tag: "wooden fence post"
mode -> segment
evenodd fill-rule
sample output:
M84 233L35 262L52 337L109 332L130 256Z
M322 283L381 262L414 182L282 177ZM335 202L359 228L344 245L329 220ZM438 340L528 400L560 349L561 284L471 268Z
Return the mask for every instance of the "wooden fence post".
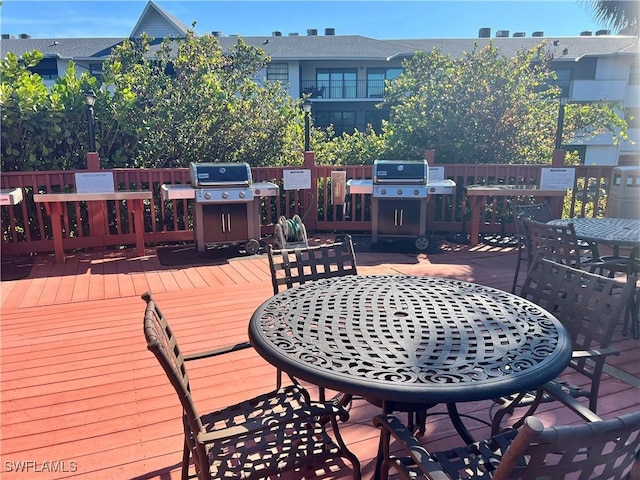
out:
M318 170L315 161L315 155L313 151L304 151L304 167L311 170L311 188L309 191L305 191L303 195L304 202L302 214L309 213L303 220L305 226L308 230L313 231L317 228L318 208Z
M552 197L549 201L550 205L550 209L556 218L561 218L563 213L564 205L564 197ZM566 151L561 149L554 149L552 156L552 167L560 168L564 166L565 164Z
M108 215L106 202L88 202L87 207L89 227L91 236L95 236L100 238L104 238L108 231ZM99 154L98 152L86 152L87 166L87 171L96 172L101 170Z

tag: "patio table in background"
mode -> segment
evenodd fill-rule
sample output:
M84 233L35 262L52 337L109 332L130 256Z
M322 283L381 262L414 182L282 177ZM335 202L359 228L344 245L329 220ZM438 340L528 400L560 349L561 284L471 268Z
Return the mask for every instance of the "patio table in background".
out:
M152 198L152 191L121 191L98 193L68 193L34 194L34 202L41 202L45 204L46 211L51 217L52 231L55 259L56 263L65 263L65 257L62 230L62 223L64 216L64 203L69 202L91 201L126 200L131 204L130 210L133 215L133 220L135 231L135 235L136 251L139 256L145 256L144 237L143 200Z
M481 211L487 201L487 197L492 196L510 197L529 196L546 200L549 204L552 197L564 197L566 194L566 189L542 189L520 185L469 185L465 187L466 189L466 194L469 199L471 206L470 234L469 241L471 246L476 246L479 242Z
M573 223L577 238L586 241L609 245L615 247L623 247L640 248L640 219L612 218L566 218L562 219L551 220L548 224L563 225Z
M560 374L568 363L571 352L571 342L567 332L557 319L541 308L519 297L491 287L445 278L409 276L365 276L357 275L316 281L283 291L267 300L254 312L249 325L249 337L256 351L271 364L295 377L329 389L360 396L383 407L383 411L392 412L397 404L416 404L416 411L438 403L448 404L453 423L466 441L472 440L458 414L455 403L490 399L516 392L534 389Z

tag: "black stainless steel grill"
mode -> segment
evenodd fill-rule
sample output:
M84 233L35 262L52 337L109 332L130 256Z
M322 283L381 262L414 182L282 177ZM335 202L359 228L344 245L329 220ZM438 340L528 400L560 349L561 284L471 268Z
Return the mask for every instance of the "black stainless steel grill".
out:
M191 179L192 184L196 189L195 195L196 203L218 203L241 202L251 202L254 198L252 187L252 175L249 165L245 163L232 164L228 163L191 163L190 167Z
M426 199L428 194L426 185L429 179L429 168L426 160L418 161L395 161L379 160L374 162L373 171L373 189L372 193L374 198L401 198Z
M194 212L194 227L196 243L199 253L210 248L244 243L245 249L248 253L257 253L260 248L261 229L260 220L260 197L277 196L280 187L270 182L253 182L250 166L246 163L190 163L191 185L163 185L161 190L163 199L168 200L183 198L191 198L195 199Z
M452 194L456 184L450 180L430 180L429 167L427 160L407 161L375 160L373 166L373 180L352 180L348 182L349 194L372 194L372 240L375 244L382 238L391 241L398 238L413 238L418 249L423 250L427 248L429 243L426 234L427 200L429 195L440 194Z

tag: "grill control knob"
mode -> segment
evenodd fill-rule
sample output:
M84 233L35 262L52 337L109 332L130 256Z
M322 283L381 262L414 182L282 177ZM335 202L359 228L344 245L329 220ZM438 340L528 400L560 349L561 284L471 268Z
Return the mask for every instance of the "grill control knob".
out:
M244 191L241 191L239 194L239 198L245 198L246 195Z
M397 191L397 195L401 196L403 194L403 190L402 189L398 189Z
M386 193L386 189L381 189L380 193L383 195L386 195L387 191Z
M414 193L415 197L416 196L420 195L420 191L417 189L415 189L413 193Z
M207 192L204 194L204 198L208 200L211 198L211 194L208 192Z
M227 199L229 196L228 192L223 192L222 195L221 195L223 199Z

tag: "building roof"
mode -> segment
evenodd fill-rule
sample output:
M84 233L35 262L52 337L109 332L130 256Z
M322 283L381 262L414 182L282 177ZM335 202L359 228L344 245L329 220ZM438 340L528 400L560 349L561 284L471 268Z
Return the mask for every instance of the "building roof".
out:
M168 12L150 0L145 7L136 25L130 34L130 38L139 38L142 33L148 33L152 35L156 35L156 29L160 29L162 37L184 37L189 29L184 23Z
M567 60L574 61L586 56L628 55L639 55L638 37L616 36L541 38L502 38L378 40L356 35L334 36L240 37L248 44L262 49L275 61L305 60L390 60L394 58L411 56L417 51L429 52L435 48L444 53L458 58L476 46L482 47L491 41L503 55L510 56L523 49L531 49L542 41L547 41L547 48L555 53L554 60ZM3 59L10 51L18 56L33 50L38 50L48 57L83 60L89 59L102 60L106 59L114 47L123 42L126 38L83 38L21 39L2 39L0 50ZM238 37L217 37L225 52L237 43Z
M585 56L639 55L638 37L605 35L566 37L521 37L446 39L414 39L380 40L357 35L287 35L240 37L248 44L262 49L275 61L319 60L370 61L378 60L384 61L412 56L417 51L431 52L434 48L457 59L477 46L482 47L491 41L504 56L513 56L516 52L533 47L546 40L548 49L554 53L554 60L574 61ZM4 38L0 44L0 52L3 59L9 51L19 56L29 51L38 50L48 57L67 59L100 61L106 59L113 48L125 40L124 38L67 38L45 39L21 38ZM186 25L150 0L141 15L129 38L139 38L143 31L156 38L184 37L189 29ZM238 36L218 36L223 51L228 51L238 40Z

